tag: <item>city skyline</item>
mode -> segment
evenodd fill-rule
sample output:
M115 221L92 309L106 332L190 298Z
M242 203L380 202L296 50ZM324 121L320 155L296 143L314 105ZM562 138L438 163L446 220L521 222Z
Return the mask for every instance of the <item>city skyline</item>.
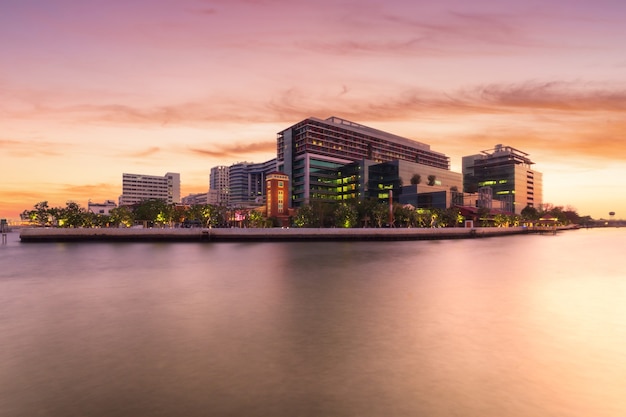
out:
M618 218L626 218L626 87L625 4L619 1L574 2L452 1L428 2L400 1L347 3L325 0L317 2L266 0L207 0L115 2L63 0L34 2L9 1L1 6L0 21L0 128L0 175L0 218L13 218L42 200L56 207L71 199L86 207L88 201L116 200L122 192L122 173L158 175L173 171L181 174L181 196L208 191L210 168L245 161L259 163L276 157L276 133L306 118L335 116L424 143L451 158L451 170L461 173L461 158L502 144L528 152L536 170L543 173L545 203L574 207L579 214L606 219L613 210Z

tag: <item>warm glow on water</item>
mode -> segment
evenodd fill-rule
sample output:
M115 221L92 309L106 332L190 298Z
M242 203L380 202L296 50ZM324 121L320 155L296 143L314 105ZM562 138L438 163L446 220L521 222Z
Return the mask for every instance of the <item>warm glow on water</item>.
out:
M625 383L626 379L626 267L622 254L626 241L626 229L564 231L556 236L519 236L457 241L205 244L20 244L14 232L0 249L0 416L210 416L513 416L620 417L626 415Z

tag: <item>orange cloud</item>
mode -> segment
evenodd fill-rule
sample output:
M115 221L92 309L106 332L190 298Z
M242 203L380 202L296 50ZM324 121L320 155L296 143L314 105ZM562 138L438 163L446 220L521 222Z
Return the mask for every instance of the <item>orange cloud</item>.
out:
M219 146L214 149L190 148L189 149L192 153L207 156L218 158L226 158L235 157L248 154L276 152L276 141L268 141L266 142L259 142L242 145L241 144L229 146Z
M60 156L63 154L54 149L59 149L59 144L57 143L36 141L22 140L0 139L0 150L6 155L18 157L45 156Z

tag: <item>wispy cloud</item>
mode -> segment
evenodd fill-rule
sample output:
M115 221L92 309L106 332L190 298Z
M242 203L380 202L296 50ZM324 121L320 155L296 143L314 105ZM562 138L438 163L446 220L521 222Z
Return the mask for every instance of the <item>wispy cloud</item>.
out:
M43 141L16 140L0 138L0 148L6 156L7 155L18 157L49 156L49 157L62 156L63 152L57 151L60 147L58 143Z
M222 145L211 148L189 148L189 151L195 154L217 158L230 158L242 155L247 155L261 153L276 152L276 141L268 141L266 142L260 142L244 144L237 144L229 146Z
M155 155L161 151L161 147L151 147L147 149L135 152L133 152L123 155L125 156L133 158L143 158Z

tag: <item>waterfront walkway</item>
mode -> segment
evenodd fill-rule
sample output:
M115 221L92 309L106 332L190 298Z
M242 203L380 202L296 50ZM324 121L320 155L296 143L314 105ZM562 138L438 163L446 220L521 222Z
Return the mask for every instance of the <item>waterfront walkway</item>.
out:
M267 229L245 228L195 228L189 229L163 228L138 229L134 228L83 228L72 229L58 228L28 228L20 230L20 238L22 242L97 241L196 241L209 242L248 241L327 241L342 240L346 241L389 240L433 240L444 239L477 238L538 232L538 230L522 227L497 228L491 227L477 227L475 228L366 228L352 229L330 228L271 228Z

